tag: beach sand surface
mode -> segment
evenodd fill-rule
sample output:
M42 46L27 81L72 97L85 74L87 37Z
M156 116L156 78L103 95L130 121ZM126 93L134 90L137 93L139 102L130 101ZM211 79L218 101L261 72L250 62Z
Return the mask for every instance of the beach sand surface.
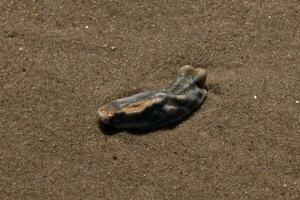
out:
M31 1L1 0L0 5L0 194L2 200L11 199L178 199L284 199L295 200L300 198L300 5L298 0L258 1L181 0L151 1L91 1L59 1ZM144 91L164 88L176 78L179 69L186 64L207 69L208 96L202 107L182 122L174 126L146 133L100 129L96 111L102 105L116 99Z

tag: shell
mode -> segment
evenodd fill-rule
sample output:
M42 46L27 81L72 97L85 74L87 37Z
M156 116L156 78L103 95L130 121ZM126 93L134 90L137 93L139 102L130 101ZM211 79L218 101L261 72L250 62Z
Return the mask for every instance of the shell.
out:
M161 127L181 120L202 104L207 94L207 91L205 85L207 74L205 70L200 68L197 68L187 65L180 68L179 75L176 80L171 83L166 89L158 91L149 91L133 95L134 96L127 97L112 101L111 103L106 104L99 108L97 112L101 122L116 128L141 129L152 129Z

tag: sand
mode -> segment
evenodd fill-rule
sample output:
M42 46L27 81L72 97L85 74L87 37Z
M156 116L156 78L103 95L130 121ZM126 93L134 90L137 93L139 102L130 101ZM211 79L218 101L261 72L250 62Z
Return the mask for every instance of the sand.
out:
M168 1L58 1L16 1L1 0L0 6L0 199L199 199L300 199L300 49L300 5L298 0L258 1L222 1L217 0L187 1L172 0ZM175 127L144 133L124 131L108 132L99 128L96 110L103 104L115 99L143 91L163 88L175 78L180 67L187 64L205 68L208 72L208 97L201 108Z

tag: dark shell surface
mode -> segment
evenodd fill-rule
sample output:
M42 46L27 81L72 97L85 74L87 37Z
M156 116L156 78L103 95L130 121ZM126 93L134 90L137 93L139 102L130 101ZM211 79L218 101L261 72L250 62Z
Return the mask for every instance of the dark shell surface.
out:
M99 108L97 112L101 122L116 128L141 129L155 129L181 120L186 116L191 113L202 104L205 99L207 92L205 85L206 76L206 70L199 68L197 68L187 65L180 69L178 78L174 81L165 89L158 91L148 91L112 101L111 103L106 104Z

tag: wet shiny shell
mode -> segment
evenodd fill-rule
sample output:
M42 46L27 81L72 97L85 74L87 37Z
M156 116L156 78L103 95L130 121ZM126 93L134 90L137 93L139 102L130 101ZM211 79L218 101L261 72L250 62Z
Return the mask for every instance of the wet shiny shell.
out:
M166 89L158 91L149 91L112 101L111 103L106 104L99 108L97 112L101 122L117 128L149 129L158 128L175 122L180 120L184 117L192 112L203 103L207 93L207 90L205 89L206 71L200 68L196 68L187 65L180 69L178 78L169 85Z

